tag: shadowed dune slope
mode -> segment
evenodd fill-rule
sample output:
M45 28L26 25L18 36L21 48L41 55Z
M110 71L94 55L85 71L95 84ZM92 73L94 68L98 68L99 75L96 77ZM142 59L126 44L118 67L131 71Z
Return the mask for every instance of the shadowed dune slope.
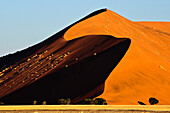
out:
M127 53L116 67L109 76L106 81L104 93L100 96L106 99L109 104L138 104L137 101L141 101L149 105L148 99L150 97L154 97L158 99L160 103L158 104L170 104L169 96L170 94L170 35L164 31L160 31L163 29L158 30L151 28L129 20L109 10L99 14L91 18L87 19L82 22L75 25L68 30L64 36L68 40L85 35L100 34L111 35L117 37L129 37L131 40L131 45ZM168 25L164 23L165 24L161 26Z
M48 47L40 53L30 57L26 60L21 62L15 66L11 66L4 74L4 75L0 77L1 81L0 86L0 94L1 100L7 104L32 104L33 100L43 101L46 100L50 104L55 104L58 97L59 98L71 98L72 103L76 103L86 98L90 98L95 97L103 93L105 80L106 80L110 73L122 58L127 50L130 44L130 39L124 38L118 39L114 37L105 35L92 35L90 36L86 36L76 39L68 41L64 40L62 37L57 39Z

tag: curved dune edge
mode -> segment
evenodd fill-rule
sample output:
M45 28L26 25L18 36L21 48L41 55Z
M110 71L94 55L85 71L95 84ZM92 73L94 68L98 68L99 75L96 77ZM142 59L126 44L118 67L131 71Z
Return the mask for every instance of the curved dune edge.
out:
M71 98L72 103L78 103L86 98L90 98L95 97L103 93L104 88L103 85L105 81L110 73L116 66L122 58L126 52L129 47L130 43L130 39L124 38L118 39L112 36L106 35L88 35L73 40L67 41L62 37L58 38L48 46L44 45L44 48L39 50L31 56L26 59L22 60L18 63L12 66L7 70L3 73L5 74L0 77L1 80L0 85L0 93L1 101L5 102L5 104L32 104L33 100L46 101L50 104L55 104L57 98Z

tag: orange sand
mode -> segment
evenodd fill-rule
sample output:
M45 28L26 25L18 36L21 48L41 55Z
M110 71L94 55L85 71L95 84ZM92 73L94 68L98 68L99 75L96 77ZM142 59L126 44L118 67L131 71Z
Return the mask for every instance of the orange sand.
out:
M68 30L64 36L65 39L70 40L80 36L96 34L103 34L112 35L118 38L121 37L127 37L131 39L131 44L129 49L124 57L117 66L112 72L109 76L107 80L106 80L104 93L100 97L105 98L109 104L134 104L132 105L138 104L137 101L141 101L146 104L150 104L148 103L149 97L154 97L158 99L160 105L165 104L170 104L170 44L170 23L164 23L158 22L160 23L133 22L109 10L99 14L93 17L87 19L75 25Z
M141 25L145 25L143 26L149 27L155 30L157 30L168 33L170 34L170 22L134 22L140 24Z

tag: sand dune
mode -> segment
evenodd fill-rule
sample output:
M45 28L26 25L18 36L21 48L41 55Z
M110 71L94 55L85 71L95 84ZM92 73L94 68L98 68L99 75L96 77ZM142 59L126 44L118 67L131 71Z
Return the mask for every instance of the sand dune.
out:
M98 34L104 34L111 35L117 37L129 37L132 42L130 47L126 55L112 72L109 76L106 82L104 93L100 96L106 99L109 104L138 104L137 101L142 101L147 104L149 104L148 101L149 97L154 97L161 101L159 104L170 104L168 99L170 94L170 39L170 35L164 31L166 31L163 26L165 25L169 26L166 23L162 24L162 27L158 27L161 31L148 27L146 27L138 23L129 20L109 10L97 15L82 22L77 24L71 28L66 32L65 37L68 40L81 36L85 35Z
M122 58L127 50L130 44L130 40L126 38L117 39L111 36L105 35L89 35L80 38L68 41L64 40L62 37L57 39L51 45L47 47L40 53L38 53L19 63L11 67L6 71L2 74L5 74L0 77L1 81L0 86L0 94L1 100L7 104L32 104L33 100L37 100L40 102L45 100L50 104L56 104L57 98L71 98L72 103L77 103L86 98L95 97L99 95L103 92L104 88L104 83L110 73L119 62ZM111 61L114 60L114 62Z
M120 62L109 75L105 83L105 88L103 94L101 89L104 87L101 83L96 86L96 90L93 86L93 89L89 90L78 98L78 100L84 98L88 97L92 97L96 95L101 94L99 97L105 98L109 104L138 104L137 101L141 101L149 105L148 101L149 97L154 97L158 99L160 105L165 104L170 104L169 98L170 92L170 43L170 39L169 28L164 26L169 26L169 23L160 23L156 24L154 23L146 24L142 22L133 22L107 9L103 9L93 13L77 22L69 26L63 30L44 41L32 47L22 51L16 54L4 57L0 59L1 65L6 64L10 65L11 62L14 68L19 64L25 60L29 60L29 62L35 62L28 58L36 58L36 54L40 55L48 49L48 53L44 53L43 57L41 58L43 63L47 64L46 58L52 55L54 51L60 53L54 55L56 59L59 55L63 55L67 53L69 49L65 49L61 52L58 50L61 50L67 42L75 40L80 40L80 41L77 47L81 47L81 38L79 37L85 37L82 39L91 42L88 38L88 36L104 36L104 40L108 36L112 36L122 40L123 37L130 38L131 40L131 44L126 54ZM92 74L94 77L100 75L97 72ZM109 48L112 44L109 43L106 47ZM97 46L97 42L96 45L91 43L91 46ZM84 58L90 56L90 55L84 55ZM63 67L68 65L61 63ZM40 78L45 76L49 74L44 74ZM101 93L93 94L98 91ZM95 77L96 81L98 80L98 77ZM13 57L17 57L14 61ZM18 64L14 64L17 60ZM27 84L31 84L30 80ZM75 98L75 103L77 100L77 98ZM101 39L95 39L100 41ZM38 81L39 79L32 82ZM100 48L100 53L102 50ZM77 57L72 57L75 59ZM115 62L113 58L113 63ZM24 59L21 61L19 60Z
M0 65L7 65L5 69L1 72L0 79L0 95L1 101L5 102L5 104L32 104L33 100L38 100L40 103L45 100L50 104L56 104L57 98L71 98L71 103L77 103L87 98L92 98L97 96L103 93L104 87L104 83L107 78L111 72L119 62L122 58L128 49L131 42L129 38L117 38L110 35L85 35L80 37L76 37L76 39L68 40L64 39L64 34L73 26L84 21L85 20L106 11L106 9L102 9L94 12L82 19L76 22L42 42L17 53L5 56L0 59Z

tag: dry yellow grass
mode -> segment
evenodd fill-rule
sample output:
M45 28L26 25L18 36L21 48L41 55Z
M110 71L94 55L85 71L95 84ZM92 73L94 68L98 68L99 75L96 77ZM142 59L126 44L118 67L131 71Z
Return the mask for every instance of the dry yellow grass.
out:
M109 112L142 112L170 112L170 106L168 105L22 105L18 106L0 106L0 112L14 112L12 111L19 112L30 112L28 111L35 112L41 112L45 111L46 112L54 111L65 112L63 111L70 112L79 112L81 111L82 113L91 112L93 111L93 113L96 112L100 112L104 113Z

